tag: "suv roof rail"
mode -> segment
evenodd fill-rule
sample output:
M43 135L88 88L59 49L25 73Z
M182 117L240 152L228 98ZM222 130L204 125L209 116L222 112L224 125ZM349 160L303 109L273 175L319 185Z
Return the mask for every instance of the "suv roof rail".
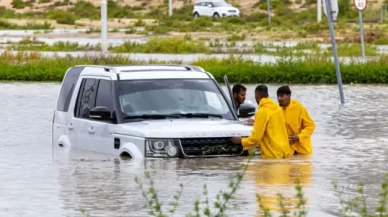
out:
M122 67L141 66L166 66L173 67L186 68L186 70L196 71L201 72L206 72L202 67L193 65L181 64L135 64L133 65L109 65L111 66L103 65L76 65L73 67L91 67L104 68L107 72L111 71L112 72L116 72L115 67ZM139 70L135 70L133 71L137 71ZM149 70L152 71L152 69ZM124 70L127 71L129 70Z
M91 67L104 68L105 71L110 72L108 71L113 71L113 72L115 71L113 67L104 65L76 65L73 67Z
M189 70L193 70L203 72L207 72L201 67L193 65L181 64L161 64L161 66L171 66L184 67Z
M164 67L171 67L184 68L187 70L202 72L206 72L204 69L198 66L189 65L181 64L136 64L132 65L115 65L110 67L129 67L134 66L134 67L138 66L142 66L147 67L147 66L154 67L159 67L157 66ZM132 69L127 69L124 71L139 71L139 69L135 69L131 70ZM144 71L150 71L157 70L159 69L144 69Z

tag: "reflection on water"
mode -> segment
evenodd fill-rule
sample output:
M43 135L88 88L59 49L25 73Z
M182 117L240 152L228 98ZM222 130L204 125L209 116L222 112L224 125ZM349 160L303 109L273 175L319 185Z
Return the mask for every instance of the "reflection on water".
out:
M124 161L115 157L74 149L60 149L56 146L53 153L51 146L51 129L52 113L59 88L59 84L41 83L0 83L0 105L2 115L0 129L0 168L2 183L0 190L0 213L4 216L82 216L79 209L85 209L93 216L147 216L147 210L143 208L144 201L142 195L134 181L135 176L140 176L144 181L144 171L150 171L162 202L167 210L180 183L185 186L176 216L181 216L193 210L195 200L201 198L204 184L208 187L211 202L213 203L219 190L226 190L230 179L241 169L240 165L245 162L246 158L180 159L161 159L142 161ZM308 157L297 156L289 160L263 160L255 158L250 164L246 175L228 211L229 216L261 216L255 196L258 192L264 200L263 204L267 207L275 209L277 204L277 193L283 194L286 203L293 202L296 193L294 181L300 178L311 216L325 216L334 215L338 209L338 203L331 184L331 180L337 180L345 186L345 192L350 195L356 192L358 180L365 181L368 195L375 197L379 192L380 184L386 170L388 151L387 141L388 111L384 102L388 95L388 86L345 86L345 105L339 106L338 90L337 86L318 85L316 86L292 86L293 96L305 105L316 122L317 128L312 139L314 150L313 155ZM256 86L248 86L248 98L253 101L253 91ZM274 100L277 86L269 86L270 96Z
M297 211L294 206L299 203L299 199L295 197L296 193L297 193L295 188L297 179L302 187L306 192L311 185L311 178L313 170L313 164L312 166L311 156L296 156L290 160L257 160L252 164L248 168L255 183L255 192L261 197L261 204L264 209L268 209L272 211L282 211L279 205L279 193L283 198L283 202L287 210L291 212ZM309 207L308 199L305 206ZM263 214L262 210L257 214ZM260 203L258 203L258 208L260 207Z

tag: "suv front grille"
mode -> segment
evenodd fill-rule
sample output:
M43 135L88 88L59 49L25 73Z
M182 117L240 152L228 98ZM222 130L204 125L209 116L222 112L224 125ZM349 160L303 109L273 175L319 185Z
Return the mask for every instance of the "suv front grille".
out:
M183 154L187 157L197 157L202 156L206 157L215 156L213 157L222 156L237 156L243 153L243 146L234 144L230 141L232 137L216 137L214 138L189 138L179 139Z

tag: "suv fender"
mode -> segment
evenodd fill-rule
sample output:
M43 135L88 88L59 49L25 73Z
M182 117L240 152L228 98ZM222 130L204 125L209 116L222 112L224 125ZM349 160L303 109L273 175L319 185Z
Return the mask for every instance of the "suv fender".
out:
M124 143L122 147L121 147L119 152L120 154L121 155L126 153L129 154L132 159L138 160L142 160L144 159L143 155L140 151L138 147L134 144L130 142L126 142L128 143Z

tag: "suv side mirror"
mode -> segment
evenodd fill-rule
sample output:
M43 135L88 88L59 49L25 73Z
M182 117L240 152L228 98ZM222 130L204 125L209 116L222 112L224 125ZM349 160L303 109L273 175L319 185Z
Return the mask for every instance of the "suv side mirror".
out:
M254 116L256 111L256 107L255 106L251 104L248 104L244 103L246 104L241 104L239 107L239 113L238 117L241 118L246 118Z
M110 121L113 120L112 116L112 112L106 107L102 106L98 106L90 110L89 118L91 119L100 120L106 120Z

